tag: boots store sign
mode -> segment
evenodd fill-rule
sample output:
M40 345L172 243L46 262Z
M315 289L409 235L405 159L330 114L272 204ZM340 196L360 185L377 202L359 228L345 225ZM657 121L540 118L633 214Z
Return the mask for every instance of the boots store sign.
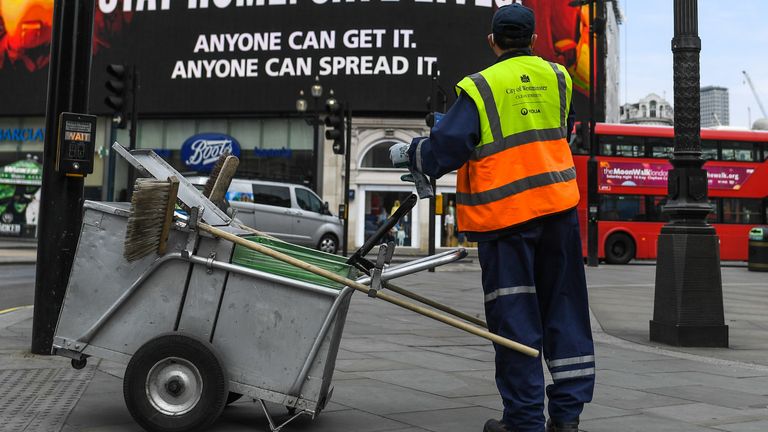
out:
M229 154L239 157L241 153L240 145L234 138L228 135L219 133L205 133L195 135L187 139L183 144L181 148L181 157L184 164L191 170L199 172L210 172L214 164L222 154Z
M141 115L228 114L293 113L300 89L308 90L317 75L326 91L331 88L358 113L395 112L422 114L426 111L425 101L432 91L431 75L440 72L439 84L449 93L455 83L465 76L491 64L494 58L485 40L495 8L512 0L96 0L91 98L90 107L97 114L109 114L104 102L107 64L116 63L136 66L141 75L141 91L138 101ZM45 96L54 0L0 1L0 94L4 95L0 115L42 115L45 108Z

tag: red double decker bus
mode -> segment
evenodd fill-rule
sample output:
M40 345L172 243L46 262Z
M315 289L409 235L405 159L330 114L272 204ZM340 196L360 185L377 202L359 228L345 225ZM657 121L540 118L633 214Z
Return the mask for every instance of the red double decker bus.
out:
M625 263L633 259L652 259L656 257L658 236L661 228L669 219L660 211L667 197L667 173L672 167L668 160L672 156L674 131L672 127L613 124L598 124L595 130L598 149L598 256L609 263ZM708 173L709 198L714 209L707 219L714 225L720 240L720 255L722 260L746 260L748 251L748 233L750 227L768 223L768 132L743 130L701 129L703 157L707 160L704 166ZM587 171L588 149L573 147L581 198L579 208L584 254L587 255Z

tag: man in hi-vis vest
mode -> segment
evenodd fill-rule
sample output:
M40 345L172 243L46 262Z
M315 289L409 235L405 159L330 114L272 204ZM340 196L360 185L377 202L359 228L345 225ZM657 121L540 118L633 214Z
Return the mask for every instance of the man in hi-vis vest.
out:
M457 168L457 228L478 244L487 321L492 332L541 350L554 382L545 388L548 399L548 419L545 427L544 406L545 384L541 360L496 345L496 381L504 406L503 419L487 421L483 431L546 432L576 432L583 405L591 400L594 386L595 360L589 319L588 300L576 207L579 200L575 169L568 143L572 122L571 100L572 80L564 67L532 55L532 47L536 40L534 12L522 5L513 3L499 9L494 16L488 42L498 58L495 64L460 81L456 87L458 99L427 138L415 138L409 149L411 168L436 178Z

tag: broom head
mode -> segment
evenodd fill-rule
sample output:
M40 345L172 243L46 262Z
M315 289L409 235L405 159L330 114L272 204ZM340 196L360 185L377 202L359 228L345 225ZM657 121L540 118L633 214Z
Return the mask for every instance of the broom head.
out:
M229 152L227 150L221 154L212 168L212 169L202 191L203 195L206 197L210 197L220 173L223 167L226 160L229 156Z
M131 204L131 213L129 217L124 246L124 257L130 262L141 258L153 252L164 255L176 203L179 181L174 177L170 177L167 181L151 179L136 179Z

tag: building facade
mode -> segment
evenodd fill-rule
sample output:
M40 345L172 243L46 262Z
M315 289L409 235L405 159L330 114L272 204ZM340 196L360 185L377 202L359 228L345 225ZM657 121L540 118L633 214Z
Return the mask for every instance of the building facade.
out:
M237 153L242 161L237 176L312 185L334 214L348 194L349 249L354 251L415 188L399 179L405 170L391 168L387 148L430 133L424 121L426 97L443 92L445 98L433 109L444 112L454 100L453 87L461 78L494 62L484 40L493 12L504 0L463 2L321 2L227 2L139 2L133 11L131 2L119 2L123 7L109 8L110 2L98 2L94 32L95 43L91 81L91 113L98 115L94 172L85 178L86 200L124 199L128 183L128 167L120 158L110 171L110 148L114 140L127 147L130 141L128 129L114 129L109 109L104 105L107 64L123 64L142 73L138 104L140 117L135 147L152 149L183 174L199 172L204 150L212 154L226 148ZM28 16L45 31L13 52L3 52L3 38L18 37L24 26L6 25L0 37L0 166L29 157L42 159L47 61L51 20ZM588 6L571 6L569 0L522 1L537 11L537 55L564 64L574 78L574 103L580 121L588 115L590 47ZM344 189L345 156L332 152L332 142L324 138L325 125L314 127L325 115L324 106L330 90L352 110L350 153L350 191ZM448 174L436 182L440 206L436 212L434 246L468 245L455 224L455 173ZM615 4L607 10L609 16L604 81L600 111L613 118L617 115L618 41L620 14ZM428 249L429 201L421 200L415 210L398 225L395 239L402 248ZM325 90L320 98L308 98L310 113L298 114L295 107L301 89L308 95L317 78ZM25 6L39 14L41 3L52 13L54 0L22 0L14 4L21 16L19 23L26 23ZM446 35L432 30L434 20L458 31ZM0 25L8 5L0 1Z
M723 126L729 126L729 112L729 93L728 88L716 86L706 86L701 88L700 93L701 121L701 127L705 128Z
M657 94L652 93L647 96L636 103L628 104L624 104L620 109L620 123L634 124L671 126L674 122L674 111L670 103Z

